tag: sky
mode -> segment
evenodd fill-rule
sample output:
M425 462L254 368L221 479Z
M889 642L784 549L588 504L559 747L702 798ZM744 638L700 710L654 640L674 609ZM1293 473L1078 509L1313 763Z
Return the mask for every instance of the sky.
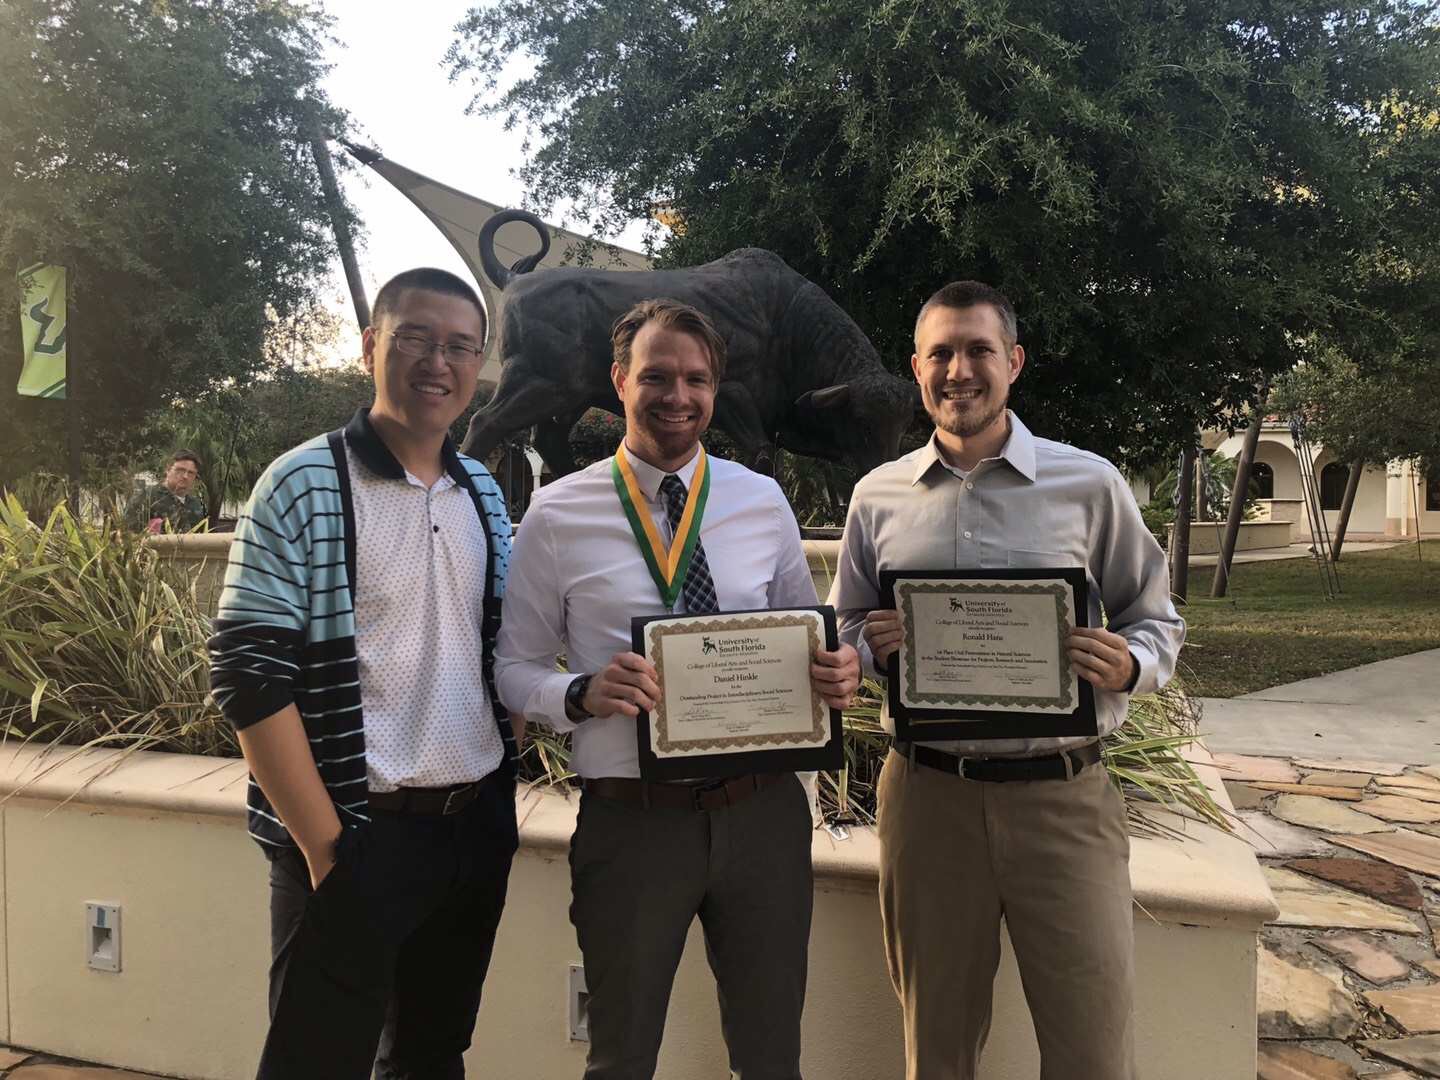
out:
M351 113L358 141L416 172L501 205L519 205L524 185L513 175L523 163L521 131L504 132L502 118L464 114L473 92L468 77L452 83L442 60L469 5L463 0L408 0L401 6L367 0L331 0L327 6L335 21L332 32L337 41L327 52L332 68L323 85L332 103ZM340 175L340 182L363 222L357 257L370 300L385 280L402 270L421 265L442 267L472 281L470 272L442 235L404 196L376 174L363 167ZM343 314L345 331L333 360L345 360L360 356L359 336L338 258L332 269L334 308ZM614 241L622 246L638 248L642 225L637 223ZM344 154L337 143L331 151Z

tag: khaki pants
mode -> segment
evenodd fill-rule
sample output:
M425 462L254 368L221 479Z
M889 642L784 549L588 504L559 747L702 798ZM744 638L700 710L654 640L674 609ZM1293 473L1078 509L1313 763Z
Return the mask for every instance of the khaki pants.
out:
M1133 913L1128 864L1129 846L1123 802L1098 764L1069 780L986 782L968 780L912 763L892 750L879 781L880 897L887 960L903 1012L908 1080L972 1080L990 1025L993 979L998 966L1000 919L1006 922L1041 1050L1041 1080L1133 1080Z

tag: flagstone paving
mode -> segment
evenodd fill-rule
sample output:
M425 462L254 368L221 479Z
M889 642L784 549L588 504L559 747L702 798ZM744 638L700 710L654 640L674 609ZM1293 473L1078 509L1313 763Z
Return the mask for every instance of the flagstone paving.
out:
M1388 862L1426 875L1433 878L1440 878L1440 838L1410 830L1398 830L1386 835L1376 836L1335 836L1334 842L1371 855Z
M1276 925L1335 929L1342 928L1379 930L1405 934L1421 934L1424 930L1406 912L1380 903L1358 894L1276 866L1266 866L1264 872L1279 909Z
M1295 767L1283 759L1256 757L1232 754L1213 753L1213 763L1223 779L1249 781L1298 782L1301 775Z
M1329 799L1306 795L1280 795L1269 810L1273 816L1290 824L1334 834L1358 835L1394 831L1392 826Z
M1271 817L1262 810L1238 812L1237 834L1250 843L1260 857L1285 858L1299 856L1336 856L1347 854L1327 841L1318 833L1283 822Z
M1394 787L1385 782L1387 778L1381 778L1373 789L1377 795L1397 795L1421 801L1435 803L1440 802L1440 789Z
M1259 1080L1357 1080L1358 1074L1350 1065L1291 1043L1268 1041L1260 1044L1257 1075Z
M1399 989L1367 992L1364 996L1370 1003L1381 1009L1405 1031L1412 1034L1440 1032L1440 985L1433 984Z
M1389 794L1383 794L1364 801L1364 805L1358 808L1364 813L1388 822L1434 824L1440 821L1440 804L1426 801L1412 797Z
M1378 783L1394 787L1405 787L1440 791L1440 778L1421 770L1420 772L1391 776L1380 779Z
M1301 781L1302 785L1308 785L1362 789L1368 786L1374 778L1371 774L1350 772L1330 771L1328 772L1312 772L1304 776Z
M1329 770L1356 773L1366 773L1378 776L1398 777L1405 774L1406 766L1402 764L1351 759L1326 759L1302 758L1293 760L1293 767L1309 770Z
M1236 810L1251 810L1260 808L1266 799L1270 797L1272 793L1258 788L1251 784L1234 781L1226 781L1224 785L1233 805Z
M1286 862L1285 867L1358 892L1385 903L1415 911L1423 911L1423 894L1413 878L1403 870L1384 863L1355 858L1333 859L1297 859Z
M1382 986L1411 976L1411 966L1403 959L1360 934L1347 934L1335 937L1314 939L1311 943L1369 982Z
M1440 1077L1440 1035L1431 1034L1391 1040L1369 1040L1360 1045L1382 1059L1395 1062L1415 1070L1425 1077Z
M1351 787L1314 785L1302 782L1293 784L1264 781L1251 781L1251 786L1263 792L1279 792L1344 801L1361 801L1365 796L1361 790Z
M1258 1079L1267 1080L1440 1080L1440 797L1440 764L1418 768L1382 762L1215 754L1237 812L1236 832L1254 847L1281 912L1276 922L1264 930L1257 968Z
M1344 985L1340 968L1319 959L1301 955L1283 955L1268 946L1259 950L1257 969L1257 1028L1259 1037L1286 1039L1313 1038L1345 1039L1360 1029L1360 1013L1355 1001Z

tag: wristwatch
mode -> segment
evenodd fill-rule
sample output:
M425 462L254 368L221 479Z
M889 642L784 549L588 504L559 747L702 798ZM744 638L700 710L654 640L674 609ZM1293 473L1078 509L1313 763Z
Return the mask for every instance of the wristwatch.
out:
M564 698L564 703L567 716L572 722L579 723L589 718L589 714L584 709L583 702L591 680L593 676L589 674L583 674L575 678L568 686Z

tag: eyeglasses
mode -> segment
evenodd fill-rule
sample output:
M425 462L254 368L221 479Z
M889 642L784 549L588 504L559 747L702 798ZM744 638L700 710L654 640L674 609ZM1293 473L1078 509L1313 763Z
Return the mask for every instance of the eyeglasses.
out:
M385 331L378 331L390 335L394 340L396 350L403 355L413 359L425 358L438 348L447 364L458 366L472 364L480 361L481 349L473 345L457 342L445 344L432 341L423 335Z

